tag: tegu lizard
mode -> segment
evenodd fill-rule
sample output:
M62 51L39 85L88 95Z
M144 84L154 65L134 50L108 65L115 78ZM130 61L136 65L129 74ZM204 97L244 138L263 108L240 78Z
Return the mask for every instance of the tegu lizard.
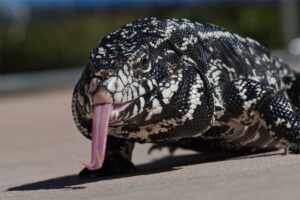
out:
M212 24L195 22L185 19L168 19L146 18L125 25L102 39L96 48L92 50L88 64L74 90L72 102L72 109L75 122L80 132L87 138L92 140L91 162L87 164L80 174L81 178L119 174L133 171L135 167L131 161L131 157L135 142L143 143L147 142L162 145L173 145L202 152L217 151L258 152L289 147L292 152L299 152L300 136L300 74L290 69L286 63L272 54L255 40L237 34Z

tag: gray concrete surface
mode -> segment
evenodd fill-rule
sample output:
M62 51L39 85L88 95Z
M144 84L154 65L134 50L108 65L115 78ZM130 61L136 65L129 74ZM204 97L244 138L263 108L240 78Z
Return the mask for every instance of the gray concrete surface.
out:
M233 157L227 154L199 154L189 151L179 150L171 157L166 150L152 152L151 156L146 154L150 145L137 145L133 158L139 169L138 173L125 176L111 177L101 180L79 181L76 176L83 166L72 157L88 161L89 157L90 142L78 133L73 123L70 109L71 95L71 89L67 89L58 89L40 93L13 95L1 98L0 103L0 193L0 200L24 199L37 200L60 199L64 200L111 199L119 200L136 199L236 199L265 199L280 200L284 199L295 200L300 200L300 155L290 155L284 156L279 152L239 157Z

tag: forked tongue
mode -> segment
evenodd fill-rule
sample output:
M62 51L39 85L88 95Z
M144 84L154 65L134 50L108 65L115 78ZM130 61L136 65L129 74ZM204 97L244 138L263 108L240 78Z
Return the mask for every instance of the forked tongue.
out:
M104 160L105 154L106 145L108 128L109 120L112 109L112 104L97 104L93 106L93 118L92 135L92 139L91 158L91 162L87 163L80 161L87 169L91 170L95 170L101 168Z

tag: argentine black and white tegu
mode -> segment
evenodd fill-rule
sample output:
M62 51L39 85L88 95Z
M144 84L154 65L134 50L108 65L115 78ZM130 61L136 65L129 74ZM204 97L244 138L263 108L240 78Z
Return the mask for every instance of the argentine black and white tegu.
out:
M290 69L287 64L253 39L244 37L212 24L195 22L185 19L168 19L146 18L127 24L102 39L96 48L92 50L88 64L74 90L72 102L72 109L75 122L80 132L86 137L92 140L91 161L81 172L79 177L104 176L132 172L135 168L131 161L131 157L135 142L177 146L202 152L217 151L258 152L289 147L289 151L299 152L300 136L300 74Z

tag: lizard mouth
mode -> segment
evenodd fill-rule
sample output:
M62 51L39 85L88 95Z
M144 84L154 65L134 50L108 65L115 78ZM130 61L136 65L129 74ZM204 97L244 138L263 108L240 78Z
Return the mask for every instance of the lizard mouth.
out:
M132 102L127 102L125 103L113 103L112 106L112 111L110 117L110 122L112 123L116 121L120 113L121 112L125 110L131 103Z
M112 99L112 95L106 90L102 88L97 92L95 93L92 100L93 104L93 107L97 106L99 104L110 104L112 105L112 109L109 118L109 122L112 123L116 121L120 113L121 112L125 110L131 103L133 101L124 102L126 103L120 102L116 102Z

